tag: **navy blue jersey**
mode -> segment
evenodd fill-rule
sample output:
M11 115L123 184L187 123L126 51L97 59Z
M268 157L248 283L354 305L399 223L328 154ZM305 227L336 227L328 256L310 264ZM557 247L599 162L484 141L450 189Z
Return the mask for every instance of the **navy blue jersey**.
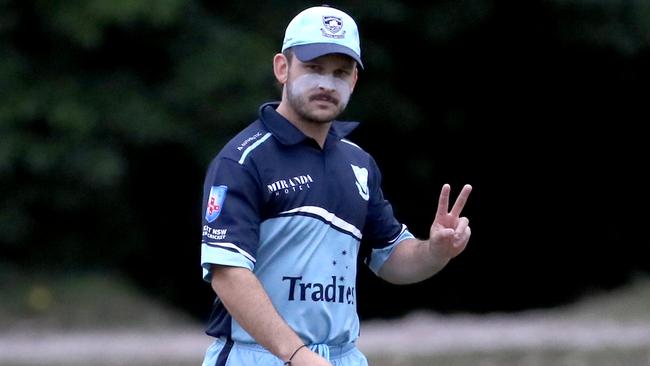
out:
M357 126L356 122L334 121L323 148L275 111L276 103L268 103L260 108L259 118L231 140L211 163L205 179L203 213L203 235L201 261L205 280L210 281L210 264L215 264L248 268L258 277L279 313L306 343L343 344L353 342L359 335L359 321L356 310L356 268L361 242L370 246L365 261L376 274L400 241L414 236L395 219L391 206L383 196L379 169L370 155L344 137ZM217 298L206 332L214 337L225 336L241 342L255 342L228 313Z

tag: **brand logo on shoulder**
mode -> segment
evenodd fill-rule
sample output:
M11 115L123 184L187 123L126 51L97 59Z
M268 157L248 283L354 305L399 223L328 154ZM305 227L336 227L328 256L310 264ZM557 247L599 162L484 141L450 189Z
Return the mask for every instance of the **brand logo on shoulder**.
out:
M209 224L210 223L217 219L221 212L228 188L224 184L219 186L212 186L208 198L208 202L205 214L205 218Z
M365 168L359 167L352 164L351 163L351 167L355 176L356 181L355 183L358 189L359 194L363 199L367 201L369 200L368 179L368 170Z
M269 192L278 196L282 193L287 194L294 192L302 191L310 188L314 181L308 173L307 175L300 175L284 179L281 179L267 185L268 190Z
M240 152L242 150L248 145L252 142L256 140L263 135L262 134L261 132L257 132L252 136L244 140L237 148Z

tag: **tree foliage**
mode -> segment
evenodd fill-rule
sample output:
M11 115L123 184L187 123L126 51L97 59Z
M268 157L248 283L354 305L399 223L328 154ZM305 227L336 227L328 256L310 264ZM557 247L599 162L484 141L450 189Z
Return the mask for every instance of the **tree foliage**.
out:
M229 136L254 119L258 104L279 98L271 70L271 58L279 48L287 21L306 5L297 1L263 3L174 0L0 0L0 259L37 268L94 268L159 260L167 265L173 265L174 253L185 251L190 262L196 254L203 169ZM397 213L424 235L435 200L431 199L442 181L475 181L490 184L480 158L470 174L436 152L455 150L459 138L474 143L457 156L462 160L484 153L489 147L484 138L514 126L519 117L533 121L527 128L514 127L522 136L535 131L535 109L549 102L542 115L549 118L566 106L574 117L582 107L594 109L588 116L596 116L605 108L588 101L601 91L616 104L603 111L628 110L618 116L628 123L636 118L641 101L610 94L609 87L634 88L649 77L642 65L647 59L650 40L650 5L642 0L560 0L511 3L495 0L436 1L428 4L385 0L370 2L333 2L356 17L361 31L365 67L346 117L366 121L355 137L384 164L388 196L396 201ZM428 192L425 206L413 194L401 195L399 181L413 182L413 192ZM566 88L588 96L574 104L561 99ZM162 247L167 256L152 255ZM582 62L592 62L592 68L581 68ZM402 157L393 163L396 150ZM588 80L586 88L575 85ZM491 159L503 156L493 151Z

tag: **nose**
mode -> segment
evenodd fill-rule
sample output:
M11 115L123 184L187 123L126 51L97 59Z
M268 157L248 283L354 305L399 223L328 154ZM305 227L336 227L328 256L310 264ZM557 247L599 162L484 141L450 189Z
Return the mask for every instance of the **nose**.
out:
M336 89L334 81L332 76L326 75L320 75L317 84L319 89L331 91Z

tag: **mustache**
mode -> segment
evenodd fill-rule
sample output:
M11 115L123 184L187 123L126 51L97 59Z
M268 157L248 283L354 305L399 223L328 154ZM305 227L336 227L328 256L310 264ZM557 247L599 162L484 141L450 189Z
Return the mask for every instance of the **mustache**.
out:
M338 105L339 101L338 98L335 97L327 93L318 93L320 94L315 94L311 96L310 96L309 100L312 101L316 100L327 101L332 103Z

